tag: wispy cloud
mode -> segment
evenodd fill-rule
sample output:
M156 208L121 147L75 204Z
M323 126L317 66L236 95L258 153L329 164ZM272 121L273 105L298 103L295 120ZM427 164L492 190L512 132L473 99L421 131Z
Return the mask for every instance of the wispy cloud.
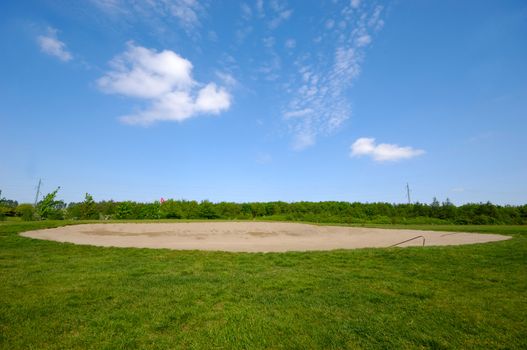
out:
M266 164L270 164L271 163L273 159L271 155L268 153L259 153L256 158L256 163L264 165Z
M314 112L313 110L309 108L304 108L306 109L291 111L285 112L284 115L285 118L292 118L303 117L311 114Z
M128 43L128 49L110 62L111 70L97 81L99 87L105 92L143 99L150 102L150 107L137 113L121 117L122 121L129 124L148 125L158 121L182 121L200 114L217 114L228 109L231 103L232 97L226 88L219 86L213 82L206 84L201 84L195 81L192 76L193 63L170 50L158 51ZM224 75L224 79L235 79Z
M467 141L470 143L477 143L491 140L497 136L497 133L493 131L489 131L485 132L482 132L470 137Z
M280 26L284 22L290 18L293 13L292 9L288 8L287 3L283 2L280 2L276 0L269 1L269 3L272 14L272 19L268 23L269 29L273 30Z
M66 49L66 44L57 38L57 30L48 26L47 30L47 34L38 36L37 41L42 51L47 54L55 57L64 62L70 61L73 57L71 53Z
M284 10L279 12L278 12L275 18L272 19L269 23L269 28L271 29L275 29L292 15L293 11L291 10Z
M300 54L295 62L296 74L288 84L290 99L284 109L283 115L293 135L293 149L301 150L315 144L318 135L328 135L340 128L351 115L351 106L349 102L349 89L360 73L365 54L365 49L373 40L372 35L382 28L383 23L381 17L383 7L371 3L367 5L355 0L348 3L337 10L335 15L322 21L319 33L312 41L316 44L323 40L327 43L334 43L333 51L320 50L307 52ZM310 113L302 113L303 118L290 118L299 111L314 111Z
M126 13L127 12L127 8L126 8L124 3L120 0L91 0L91 2L101 10L105 12L113 15Z
M265 14L263 0L256 0L256 8L259 16L261 17L265 16Z
M370 35L366 34L359 36L356 41L358 47L360 47L368 45L371 41L372 40Z
M284 44L284 46L288 49L294 49L296 46L296 40L292 39L287 39Z
M463 187L457 187L453 188L449 191L456 193L460 193L465 192L465 188Z
M188 33L192 33L195 29L200 26L200 15L204 9L202 5L196 0L168 0L146 1L122 0L91 0L92 3L101 10L116 19L126 18L129 19L135 19L139 21L154 22L159 25L159 19L175 19L180 26L185 29Z
M272 36L270 36L262 39L262 41L263 45L267 48L273 48L275 44L276 39Z
M238 81L230 74L225 72L216 71L216 75L221 82L226 86L232 88L232 87L236 87L238 85Z
M179 1L166 2L166 5L169 11L174 17L178 19L182 26L187 29L190 30L199 25L199 20L198 13L200 9L200 6L198 2L193 0L177 0Z
M294 136L292 144L292 148L297 151L299 151L311 146L314 145L316 136L312 131L311 129L307 128L306 129L300 130L297 131Z
M250 6L246 3L243 3L239 6L241 6L242 18L245 20L250 20L252 17L252 10Z
M404 159L409 159L424 154L426 151L419 149L415 149L411 147L402 147L396 144L384 144L386 143L376 144L374 138L358 138L351 146L351 150L350 157L370 156L376 161L380 162L389 161L396 161Z

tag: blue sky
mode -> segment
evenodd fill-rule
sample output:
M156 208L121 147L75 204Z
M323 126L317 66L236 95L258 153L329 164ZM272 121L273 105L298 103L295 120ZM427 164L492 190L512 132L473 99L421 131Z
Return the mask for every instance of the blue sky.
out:
M523 1L464 1L434 0L364 1L225 1L163 0L159 1L95 0L82 2L39 0L0 2L0 77L0 188L5 197L32 203L38 178L42 178L44 193L61 186L59 197L67 201L81 201L86 191L97 199L152 201L161 197L219 201L324 200L405 202L405 183L410 183L413 201L429 202L435 197L457 203L489 201L500 204L524 204L527 200L527 3Z

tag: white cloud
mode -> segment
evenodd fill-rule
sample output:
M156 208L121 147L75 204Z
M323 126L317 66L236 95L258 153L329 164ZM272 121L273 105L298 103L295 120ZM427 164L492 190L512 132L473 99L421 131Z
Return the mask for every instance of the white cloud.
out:
M219 87L214 83L210 83L199 91L195 104L196 111L217 114L224 110L228 109L230 107L231 99L229 93L223 88Z
M120 118L121 121L128 124L149 125L158 121L182 121L191 117L196 113L194 106L194 102L189 94L184 91L173 91L165 94L153 101L151 106L147 109L131 115L127 115Z
M191 74L193 68L191 62L183 58L174 52L169 50L158 52L140 46L136 46L132 43L128 43L128 50L121 55L113 59L110 63L113 69L97 81L101 89L108 93L115 93L133 97L146 98L154 98L171 91L175 89L186 89L194 84Z
M351 146L351 150L350 157L371 156L376 161L380 162L387 161L395 161L412 158L423 154L426 152L419 149L415 149L411 147L402 147L395 144L376 144L374 138L358 138Z
M57 30L53 28L49 27L47 30L48 33L37 37L37 41L42 51L47 54L56 57L62 61L66 62L72 60L72 54L67 51L65 42L60 41L57 37Z
M103 76L97 82L102 91L132 97L144 99L150 102L150 107L131 115L122 116L121 120L126 123L147 125L159 121L182 121L201 113L212 114L217 114L228 109L231 103L231 96L225 88L219 87L214 83L209 83L199 89L200 84L192 79L192 63L171 50L158 51L128 43L128 49L109 63L112 69Z
M184 89L189 87L194 84L192 77L192 63L170 50L166 50L159 53L155 51L140 46L136 46L132 43L128 43L128 50L121 55L113 59L109 64L113 69L97 81L101 89L108 93L115 93L128 96L144 98L154 98L171 91L175 89Z

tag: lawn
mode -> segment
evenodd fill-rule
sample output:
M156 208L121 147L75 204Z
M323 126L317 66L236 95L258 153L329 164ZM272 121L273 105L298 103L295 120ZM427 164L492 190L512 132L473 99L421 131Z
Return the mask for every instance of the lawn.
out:
M451 247L430 247L346 250L325 252L285 253L233 253L112 248L102 248L28 239L18 236L17 232L67 224L67 222L0 222L0 349L69 349L280 348L386 348L483 349L502 348L527 349L527 226L416 226L412 228L501 233L514 236L511 240L493 243Z

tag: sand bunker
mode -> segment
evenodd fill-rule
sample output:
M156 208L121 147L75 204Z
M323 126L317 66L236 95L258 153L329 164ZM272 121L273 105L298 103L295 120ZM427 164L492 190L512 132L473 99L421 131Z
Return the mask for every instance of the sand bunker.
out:
M244 252L276 252L345 249L373 247L408 246L433 246L471 244L505 240L511 237L495 234L483 234L384 229L330 226L322 226L293 223L265 222L193 222L189 223L137 223L103 224L85 224L25 232L20 235L26 237L72 243L109 247L165 248L183 250L198 250Z

